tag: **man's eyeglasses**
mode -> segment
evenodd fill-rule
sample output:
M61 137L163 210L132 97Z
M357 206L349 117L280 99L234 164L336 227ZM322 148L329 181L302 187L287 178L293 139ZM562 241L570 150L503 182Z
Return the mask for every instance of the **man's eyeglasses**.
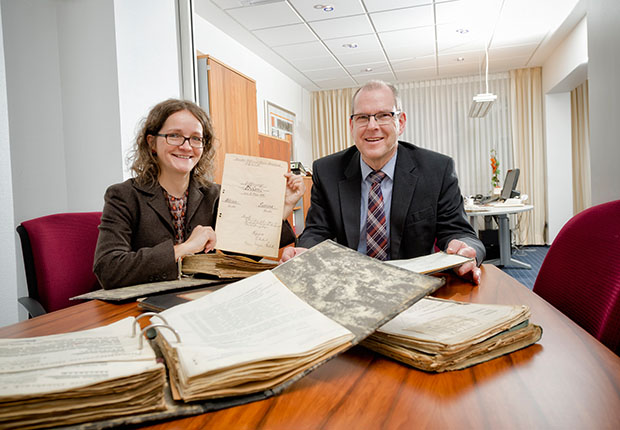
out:
M375 117L374 118L377 124L384 125L389 124L393 120L395 116L401 113L402 112L398 111L393 112L381 112L374 114L355 114L350 116L351 121L358 126L364 126L368 125L371 117Z
M187 140L192 148L204 148L205 144L204 138L198 136L194 136L186 137L177 133L171 133L167 134L156 134L160 137L164 137L169 145L176 146L182 146Z

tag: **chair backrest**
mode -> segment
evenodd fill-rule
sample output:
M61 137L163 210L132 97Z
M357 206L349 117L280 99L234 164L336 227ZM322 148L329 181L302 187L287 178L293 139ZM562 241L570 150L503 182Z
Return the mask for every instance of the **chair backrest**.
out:
M23 222L17 229L21 240L28 287L30 297L39 301L48 313L79 303L68 298L101 288L93 272L93 263L96 244L99 232L98 227L101 217L101 212L86 212L84 213L67 213L50 215Z
M534 285L533 291L538 294L620 356L620 200L594 206L574 216L561 230L553 242L544 260Z

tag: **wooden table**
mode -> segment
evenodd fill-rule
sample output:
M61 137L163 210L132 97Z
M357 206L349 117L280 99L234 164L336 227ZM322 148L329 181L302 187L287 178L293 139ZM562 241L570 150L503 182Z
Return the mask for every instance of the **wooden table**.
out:
M538 343L528 348L464 370L437 374L426 373L409 368L358 346L332 360L293 385L281 395L262 401L194 417L161 423L146 427L150 429L198 429L207 428L262 429L438 429L620 429L620 358L559 312L525 287L492 265L483 265L481 286L477 287L452 277L435 295L439 297L482 303L529 304L532 311L532 321L544 327L543 337ZM92 301L0 329L0 337L22 337L58 333L89 328L140 313L135 303L116 305Z

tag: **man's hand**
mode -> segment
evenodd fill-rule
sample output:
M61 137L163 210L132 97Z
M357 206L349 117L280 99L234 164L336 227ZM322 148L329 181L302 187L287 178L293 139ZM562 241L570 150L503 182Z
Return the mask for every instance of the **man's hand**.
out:
M284 203L283 220L286 220L291 214L295 205L303 195L305 191L305 185L302 175L294 175L289 172L284 175L287 179L286 186L285 200Z
M298 247L286 247L288 248L284 248L281 259L279 262L280 264L285 262L298 255L306 251L307 249L308 248Z
M477 264L475 259L476 255L476 250L460 240L453 239L449 243L445 253L452 254L456 254L468 257L474 258L474 261L466 263L454 269L455 273L460 277L469 278L477 285L480 283L481 271Z

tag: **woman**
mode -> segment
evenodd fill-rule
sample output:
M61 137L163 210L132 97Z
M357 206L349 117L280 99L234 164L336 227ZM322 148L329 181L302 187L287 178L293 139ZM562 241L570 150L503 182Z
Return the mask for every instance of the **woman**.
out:
M178 275L177 261L186 255L213 250L216 244L215 223L221 186L208 181L214 155L212 126L206 113L193 102L171 99L155 105L148 115L138 135L132 157L132 167L135 177L122 183L113 185L107 189L94 262L94 272L105 289L150 282L176 279ZM294 205L304 193L304 185L301 177L287 174L287 185L283 217L284 221L291 213ZM285 220L282 229L280 247L295 241L295 234Z

